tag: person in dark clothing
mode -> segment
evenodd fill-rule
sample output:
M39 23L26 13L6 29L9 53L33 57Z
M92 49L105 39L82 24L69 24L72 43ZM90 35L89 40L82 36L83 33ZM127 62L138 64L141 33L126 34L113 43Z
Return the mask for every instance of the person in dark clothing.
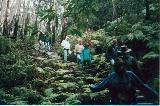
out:
M140 78L143 80L143 77L141 71L140 72L140 67L136 59L137 58L135 58L130 54L132 50L127 47L126 45L122 45L120 49L120 51L118 51L118 57L121 57L122 58L126 65L126 69L133 72L135 74Z
M46 34L44 37L45 40L44 45L45 43L45 49L46 51L50 51L51 47L50 48L51 44L51 39L47 33Z
M153 90L147 85L142 82L133 72L126 70L125 69L125 63L121 58L117 58L115 62L114 69L115 67L115 72L110 73L106 78L104 78L102 82L96 85L91 85L90 88L92 92L97 92L105 89L108 88L110 92L111 98L111 103L114 104L136 104L136 95L135 97L136 88L140 89L143 93L150 97L154 97L154 98L158 99L159 96L157 92Z
M38 40L39 42L39 46L40 44L39 49L44 49L45 47L44 48L45 43L44 45L45 39L45 37L43 33L41 32L40 31Z
M106 53L106 59L110 61L109 62L112 64L110 65L114 65L115 61L115 60L117 57L117 53L119 50L119 48L117 44L117 39L113 39L112 41L112 45L108 47L108 49Z
M103 47L101 43L100 43L96 45L95 49L95 53L98 54L102 54L103 52Z

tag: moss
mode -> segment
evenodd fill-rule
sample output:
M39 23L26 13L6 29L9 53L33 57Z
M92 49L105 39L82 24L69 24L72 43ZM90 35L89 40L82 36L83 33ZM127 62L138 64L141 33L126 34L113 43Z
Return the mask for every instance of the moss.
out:
M50 98L50 101L53 103L60 103L66 100L69 96L69 95L65 93L60 93L62 94L52 94Z

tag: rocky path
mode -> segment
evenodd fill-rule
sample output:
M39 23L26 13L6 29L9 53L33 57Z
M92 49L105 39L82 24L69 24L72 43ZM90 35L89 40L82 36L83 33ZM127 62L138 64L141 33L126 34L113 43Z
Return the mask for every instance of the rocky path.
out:
M105 104L109 102L108 90L102 91L103 92L91 93L91 92L89 88L89 84L99 83L98 82L102 79L99 74L98 76L95 75L99 73L96 73L95 70L94 70L87 68L84 70L81 69L80 66L73 62L70 62L66 64L63 63L61 57L60 57L55 53L51 53L51 52L46 54L49 56L43 56L45 57L40 56L35 59L38 65L36 68L36 71L41 74L40 75L39 77L40 77L39 83L42 83L40 87L38 88L35 87L35 89L39 91L45 96L44 98L44 102L41 103L44 104L70 104L68 105L77 104ZM39 81L35 81L36 83Z
M109 69L109 65L105 63L103 56L95 56L95 60L92 64L92 66L87 68L83 69L77 64L73 62L69 62L66 64L64 64L62 59L57 53L53 52L49 52L43 53L45 52L40 52L37 54L42 53L41 54L40 56L35 56L35 61L37 62L37 66L35 69L39 74L40 75L38 80L36 81L34 82L41 85L37 89L36 84L35 85L35 89L41 93L43 96L44 94L44 99L42 103L40 104L48 104L46 105L52 104L75 105L73 104L88 105L93 105L91 104L97 105L104 104L108 104L110 103L110 99L108 94L108 90L100 91L102 92L93 93L90 91L89 86L90 84L94 84L99 82L99 81L103 79ZM141 104L146 104L145 101L144 97L138 89L137 92L137 101Z

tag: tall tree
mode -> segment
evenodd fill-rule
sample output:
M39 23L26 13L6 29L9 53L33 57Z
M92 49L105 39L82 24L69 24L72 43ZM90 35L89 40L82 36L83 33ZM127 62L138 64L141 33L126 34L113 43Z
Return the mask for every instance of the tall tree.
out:
M150 4L150 0L145 0L146 11L146 15L145 19L148 20L150 19L150 10L149 6Z
M6 8L5 13L5 15L3 27L3 35L8 36L9 35L8 30L8 18L9 8L9 4L10 0L7 0Z
M116 11L116 7L115 0L112 0L113 10L112 16L112 20L116 19L117 18L116 14L117 15Z

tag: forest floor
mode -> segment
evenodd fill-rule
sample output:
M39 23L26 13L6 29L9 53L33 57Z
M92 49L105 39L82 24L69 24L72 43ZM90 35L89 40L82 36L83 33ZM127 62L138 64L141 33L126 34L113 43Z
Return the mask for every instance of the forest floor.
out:
M38 51L35 51L33 55L37 64L36 70L40 73L44 75L37 80L42 80L44 85L42 86L35 87L35 89L41 93L42 93L42 95L46 96L46 100L44 100L42 104L49 104L47 103L56 104L105 104L109 103L108 89L100 92L94 93L93 94L90 90L88 85L97 83L104 78L105 72L106 74L105 70L99 70L102 72L98 72L97 69L96 64L91 64L93 65L89 67L87 66L83 68L78 64L74 62L63 63L63 61L61 57L56 53L52 52L42 53ZM47 75L46 78L43 76Z

